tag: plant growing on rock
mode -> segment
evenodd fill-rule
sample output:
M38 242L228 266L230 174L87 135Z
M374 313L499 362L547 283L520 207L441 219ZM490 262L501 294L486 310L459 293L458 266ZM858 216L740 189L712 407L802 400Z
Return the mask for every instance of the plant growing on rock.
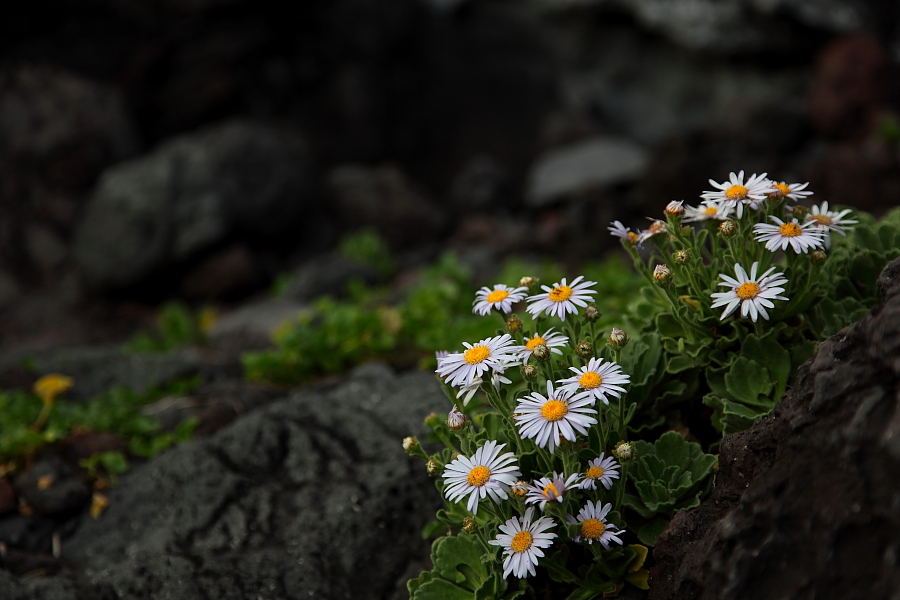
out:
M822 204L809 209L795 203L811 195L806 184L789 184L739 172L704 195L698 208L671 201L665 209L665 220L654 220L646 230L633 231L616 221L609 230L620 239L646 282L640 297L618 319L622 329L599 327L593 282L580 277L542 286L531 277L480 289L473 302L475 314L500 316L495 334L440 354L436 371L453 406L447 418L429 415L430 440L444 447L431 455L412 437L404 441L406 451L423 459L447 503L423 534L449 529L433 546L434 569L409 582L411 598L516 598L533 588L581 600L617 592L626 582L647 588L646 553L676 511L696 507L709 485L717 460L712 454L722 435L748 427L755 418L767 414L791 382L799 364L813 354L817 342L855 318L875 302L875 279L885 263L900 254L900 211L894 211L876 225L870 217ZM524 301L525 313L509 314Z

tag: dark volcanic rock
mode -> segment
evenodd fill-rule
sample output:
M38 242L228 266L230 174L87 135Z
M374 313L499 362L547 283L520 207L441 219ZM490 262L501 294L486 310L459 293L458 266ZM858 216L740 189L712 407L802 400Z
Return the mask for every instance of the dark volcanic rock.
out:
M146 156L116 166L104 172L77 231L76 256L82 275L93 286L113 288L130 285L168 266L182 262L233 234L253 239L265 239L275 246L278 236L290 233L292 239L321 229L322 224L317 222L311 154L303 138L272 127L240 121L235 121L173 139Z
M398 598L409 566L428 556L428 543L420 538L420 528L433 514L439 499L420 461L405 456L400 444L402 436L423 431L422 416L446 404L432 376L418 373L395 377L385 366L371 365L359 368L348 382L328 392L305 391L251 413L209 438L180 446L123 476L109 495L110 505L99 522L85 517L76 533L63 541L62 563L76 573L43 579L40 590L32 580L19 581L0 572L0 597L21 599L90 597L98 589L117 599L182 598Z
M50 456L38 460L20 475L16 481L16 488L19 494L37 514L49 515L74 514L83 508L91 497L91 491L87 483L65 465L58 456Z
M870 598L896 597L900 590L900 493L897 486L900 457L900 260L889 263L878 281L885 300L863 319L822 343L815 358L801 366L795 386L783 397L771 415L756 422L750 430L724 438L720 453L720 468L712 494L697 510L678 513L654 550L657 566L651 577L651 599L675 599Z

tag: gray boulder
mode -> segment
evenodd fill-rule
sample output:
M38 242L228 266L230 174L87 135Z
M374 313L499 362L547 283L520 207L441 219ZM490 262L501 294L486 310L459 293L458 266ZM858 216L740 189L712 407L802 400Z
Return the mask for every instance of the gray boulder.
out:
M165 143L148 155L113 167L104 172L77 231L76 258L81 273L90 285L102 288L114 288L136 283L142 278L171 264L180 262L232 234L269 238L316 227L311 153L301 137L265 125L236 121L179 137Z
M598 136L565 146L552 149L537 158L529 173L525 201L532 206L541 206L563 197L570 196L591 188L600 188L635 181L643 172L649 159L645 150L628 139L605 136Z

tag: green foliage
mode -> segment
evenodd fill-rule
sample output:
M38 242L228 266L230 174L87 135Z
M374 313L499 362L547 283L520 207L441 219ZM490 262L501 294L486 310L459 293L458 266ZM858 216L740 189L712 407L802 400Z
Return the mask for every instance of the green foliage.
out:
M202 344L205 340L205 333L207 323L213 318L208 308L195 313L183 303L175 301L164 304L160 309L156 321L156 331L152 333L138 331L126 345L126 350L134 352L167 352L171 350L193 344Z
M199 384L199 376L175 382L163 388L153 388L141 395L124 388L114 388L85 403L73 402L58 397L43 429L36 431L31 428L41 411L44 403L34 395L20 391L0 392L0 464L35 453L48 445L64 439L76 428L100 432L114 432L125 440L131 452L137 456L150 457L178 442L190 439L197 420L190 420L182 424L174 434L161 432L157 421L142 414L141 407L168 395L188 393Z
M273 337L275 349L242 355L246 378L286 385L294 385L316 376L339 372L367 360L375 358L408 362L417 357L433 365L433 352L461 347L463 341L478 340L493 336L502 324L501 320L487 319L472 314L473 293L470 273L453 254L446 253L435 264L423 270L418 280L399 292L380 288L367 288L356 283L350 287L350 300L340 300L324 297L317 299L311 308L279 327ZM621 290L637 290L640 280L616 258L592 267L591 273L599 280L599 309L611 311L597 322L597 328L611 323L617 307L621 306ZM525 273L551 282L558 274L558 268L550 263L535 266L511 259L502 269L515 282ZM368 248L369 238L362 236L364 244L354 237L354 244Z
M365 228L346 236L339 243L339 250L346 257L370 267L383 276L390 274L395 268L394 261L386 244L381 236L374 229Z
M634 442L636 457L628 472L628 478L634 485L638 495L625 494L623 504L647 520L659 515L670 518L676 510L698 507L708 477L717 461L715 456L704 453L699 444L686 441L678 432L670 431L664 434L653 444L640 440ZM652 545L656 540L641 540Z
M490 600L497 599L510 600L522 596L524 592L521 585L511 585L496 573L491 573L486 565L495 558L491 555L485 556L483 550L476 537L467 533L461 533L455 536L438 538L433 544L431 556L434 567L432 571L423 572L418 578L408 581L407 586L412 600Z
M104 475L109 478L111 485L116 485L117 476L128 470L129 466L127 459L121 452L115 451L97 452L87 459L82 459L78 465L85 469L90 477L94 478L98 478Z

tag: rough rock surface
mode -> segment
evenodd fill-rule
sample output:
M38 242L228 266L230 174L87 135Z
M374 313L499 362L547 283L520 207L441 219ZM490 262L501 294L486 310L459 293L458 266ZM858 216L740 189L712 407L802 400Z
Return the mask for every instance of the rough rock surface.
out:
M214 598L403 598L405 580L428 553L428 543L420 538L420 527L432 516L440 499L420 462L405 455L399 442L404 435L423 433L422 416L447 404L432 376L420 373L396 376L382 365L368 365L358 368L348 382L327 391L306 390L241 417L229 427L208 438L180 446L123 476L109 495L110 505L99 522L86 517L77 532L63 543L61 562L70 574L18 580L0 570L0 597L20 600L86 598L130 599L175 598L184 600Z
M900 259L886 266L877 282L885 300L861 320L820 344L817 355L801 367L794 387L780 401L771 415L756 422L751 429L725 438L720 451L720 468L712 494L697 510L678 513L654 550L657 567L651 575L651 599L741 599L886 598L900 595L900 492L895 475L900 471Z
M299 223L303 225L301 233L315 226L314 188L311 155L303 138L268 126L240 121L232 121L212 128L175 138L144 157L117 165L104 172L78 229L76 241L76 257L82 274L90 284L99 287L117 287L131 284L165 266L185 260L233 234L268 238L284 234Z

